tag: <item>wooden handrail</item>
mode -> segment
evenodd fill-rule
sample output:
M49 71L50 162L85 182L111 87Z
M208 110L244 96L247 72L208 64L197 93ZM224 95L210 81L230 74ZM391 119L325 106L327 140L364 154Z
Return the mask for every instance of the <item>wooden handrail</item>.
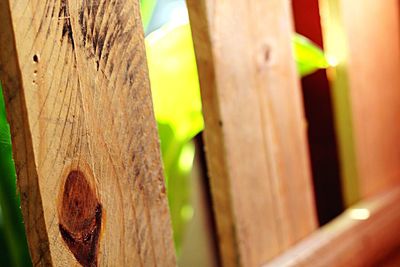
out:
M400 220L400 185L375 197L359 203L346 210L343 214L336 219L293 247L277 258L264 265L264 267L312 266L314 267L361 266L370 266L378 263L400 246L400 236L399 232Z

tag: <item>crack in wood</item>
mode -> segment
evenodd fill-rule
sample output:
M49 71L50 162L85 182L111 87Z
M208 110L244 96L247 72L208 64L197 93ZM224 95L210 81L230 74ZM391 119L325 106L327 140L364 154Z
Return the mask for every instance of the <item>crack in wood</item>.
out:
M69 42L72 46L73 50L75 49L74 39L71 24L70 15L68 1L66 0L61 0L60 6L60 10L58 16L63 22L62 37L63 38L65 38L67 36Z

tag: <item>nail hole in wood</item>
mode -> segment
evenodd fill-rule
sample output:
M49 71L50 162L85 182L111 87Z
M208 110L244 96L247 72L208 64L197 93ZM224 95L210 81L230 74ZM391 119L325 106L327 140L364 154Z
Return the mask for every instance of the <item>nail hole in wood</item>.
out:
M258 71L264 71L273 65L275 60L273 52L273 43L267 41L261 44L259 49L257 52L256 61L257 59L257 67Z
M36 63L40 62L39 61L39 59L38 55L35 54L33 57L33 61Z
M271 50L269 46L267 45L265 45L264 50L264 60L265 62L269 62L271 57Z

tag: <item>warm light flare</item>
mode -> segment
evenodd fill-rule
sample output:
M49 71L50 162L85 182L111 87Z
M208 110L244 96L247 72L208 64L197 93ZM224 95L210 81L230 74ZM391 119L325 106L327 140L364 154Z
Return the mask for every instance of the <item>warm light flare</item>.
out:
M349 215L352 219L357 220L367 220L370 216L370 211L368 209L364 208L354 208L349 210Z
M326 58L327 56L327 60L330 67L335 67L339 65L339 61L335 56L331 55L327 55Z

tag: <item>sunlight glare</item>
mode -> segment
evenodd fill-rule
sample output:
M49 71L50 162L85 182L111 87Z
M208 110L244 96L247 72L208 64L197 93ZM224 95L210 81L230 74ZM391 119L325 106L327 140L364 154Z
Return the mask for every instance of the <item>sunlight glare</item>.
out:
M370 211L368 209L364 208L352 208L354 209L350 209L349 212L350 217L355 220L367 220L370 216Z

